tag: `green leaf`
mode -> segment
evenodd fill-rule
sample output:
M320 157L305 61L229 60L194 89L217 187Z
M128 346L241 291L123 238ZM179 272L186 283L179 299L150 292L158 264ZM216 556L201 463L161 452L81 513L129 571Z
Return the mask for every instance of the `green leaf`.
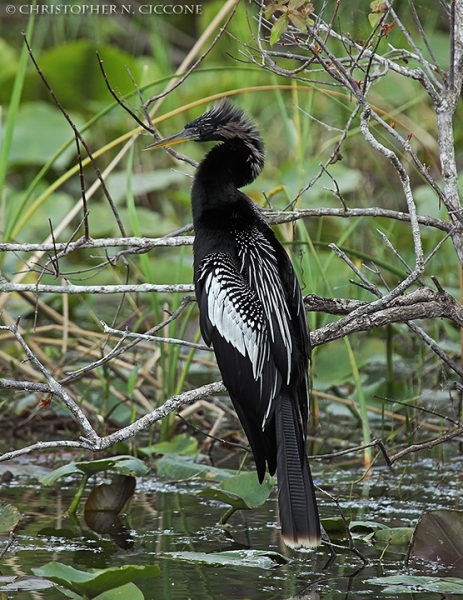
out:
M340 517L331 517L327 518L321 519L321 523L326 532L334 533L345 532L346 526L343 519Z
M94 598L106 591L123 586L135 579L142 579L155 577L159 575L160 569L158 565L147 565L143 566L135 565L125 565L92 572L86 572L75 569L73 567L56 562L51 562L41 567L32 569L33 573L38 576L48 579L74 592L90 598Z
M102 471L111 470L115 471L121 474L134 477L146 475L149 471L144 462L139 459L126 455L128 456L118 456L106 459L101 459L92 461L72 462L59 468L40 478L40 482L44 485L52 485L61 477L72 475L85 475L90 476Z
M236 510L244 510L249 509L244 500L235 494L216 488L207 488L198 492L197 491L197 495L202 497L208 500L219 502L230 505Z
M288 18L286 14L284 14L277 19L272 28L270 35L269 43L273 46L277 42L278 42L283 34L286 30L288 26Z
M252 472L247 472L236 475L224 480L220 483L219 488L208 488L197 493L204 498L228 504L237 510L243 510L256 508L262 505L266 501L272 490L276 479L266 474L263 484L259 484L256 473Z
M268 498L275 484L275 479L266 473L262 484L259 483L256 472L245 472L222 481L219 487L224 491L234 494L243 500L247 508L252 509L261 506Z
M19 109L16 119L9 159L9 164L44 165L69 139L72 135L72 130L59 109L48 103L38 101L23 104ZM76 153L75 146L71 145L68 149L61 154L55 161L55 167L64 167ZM83 120L77 115L73 114L72 118L77 127L83 126ZM45 130L48 135L42 135Z
M463 579L451 577L445 578L426 576L395 575L397 576L389 576L378 578L364 580L367 584L391 586L383 591L387 593L400 593L423 592L450 593L463 593Z
M196 463L191 459L184 458L173 455L166 454L156 462L157 472L159 476L172 480L184 480L193 479L212 481L220 481L233 476L232 472L222 469L202 464Z
M17 508L10 504L0 501L0 533L7 533L15 529L20 519L20 514Z
M184 455L197 455L199 451L198 448L198 443L197 439L185 433L175 436L170 442L162 442L139 449L139 452L144 455L161 454Z
M386 525L377 522L371 521L352 521L349 525L349 529L352 531L356 529L365 529L375 531L382 529L388 529Z
M127 67L135 79L138 80L140 71L136 61L132 56L114 47L98 45L86 40L57 45L40 56L40 66L48 82L62 105L81 110L87 101L94 100L105 102L111 101L111 97L102 76L96 55L97 49L102 60L105 71L112 87L121 96L133 91L133 84L127 71Z
M416 526L414 540L414 553L417 558L434 561L447 565L463 565L463 511L449 510L434 510L423 515Z
M0 579L0 590L7 592L29 591L27 592L38 591L55 587L55 584L41 577L27 576L2 576ZM1 593L0 595L0 600L3 600Z
M125 585L111 590L106 591L94 598L94 600L144 600L144 596L140 589L133 583L129 583Z
M406 527L399 527L393 528L381 529L375 532L374 537L376 541L388 544L395 545L405 545L409 544L413 534L414 529Z
M372 28L375 28L379 22L380 22L383 17L383 14L379 13L369 13L368 15L368 19L370 24Z
M237 550L232 551L212 553L190 552L183 552L163 553L163 556L169 556L174 559L190 563L195 562L211 565L232 566L236 567L269 569L287 563L288 559L280 554L275 552L251 550Z
M44 485L49 486L53 485L59 478L77 474L81 475L85 474L81 470L76 467L76 463L71 462L56 469L40 478L39 482Z

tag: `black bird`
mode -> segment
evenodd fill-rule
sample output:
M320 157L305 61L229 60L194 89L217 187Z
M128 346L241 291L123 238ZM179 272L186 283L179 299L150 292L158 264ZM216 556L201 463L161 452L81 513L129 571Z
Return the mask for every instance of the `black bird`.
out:
M263 480L267 464L271 475L277 471L281 528L284 541L290 547L314 547L320 543L320 523L311 474L306 453L306 425L308 417L308 361L310 357L310 344L301 291L289 257L251 199L238 190L258 177L264 165L264 145L261 137L251 119L225 98L213 108L186 125L182 132L147 147L171 146L187 140L199 142L222 142L213 147L199 165L193 183L191 197L194 231L194 283L200 314L200 326L204 342L213 346L223 380L248 439L255 459L259 481Z

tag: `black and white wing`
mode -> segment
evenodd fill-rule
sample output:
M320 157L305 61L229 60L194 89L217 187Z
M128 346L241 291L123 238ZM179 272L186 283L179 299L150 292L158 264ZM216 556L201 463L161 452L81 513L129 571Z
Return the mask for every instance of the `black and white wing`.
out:
M200 311L200 326L203 338L208 345L213 345L219 367L225 384L242 423L256 458L259 475L265 473L265 459L268 455L266 447L267 441L264 430L269 409L281 386L281 376L273 359L271 332L261 300L243 276L229 254L225 253L213 253L206 256L199 266L196 278L196 293Z

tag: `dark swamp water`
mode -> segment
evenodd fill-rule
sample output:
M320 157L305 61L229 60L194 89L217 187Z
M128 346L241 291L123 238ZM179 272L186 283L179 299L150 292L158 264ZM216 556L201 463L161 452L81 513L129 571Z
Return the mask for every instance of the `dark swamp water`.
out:
M40 485L37 478L50 469L36 455L13 462L0 464L0 474L7 469L13 474L11 481L2 484L1 499L18 507L22 516L12 545L0 561L1 576L31 576L34 568L55 560L82 570L127 565L159 564L160 576L136 582L146 600L247 599L280 599L397 598L437 599L451 597L444 594L412 591L402 594L384 594L384 586L374 585L367 580L388 575L463 576L461 570L432 563L413 560L405 567L406 545L387 545L369 541L368 529L352 531L356 547L368 562L365 566L359 557L347 550L339 550L336 560L327 566L329 551L325 546L313 551L288 551L281 547L277 522L277 506L275 493L257 510L235 513L226 529L216 525L226 506L205 500L195 493L206 486L198 481L169 481L158 478L154 468L147 477L139 478L129 511L122 515L118 533L98 535L88 527L80 508L74 520L66 513L77 486L77 479L63 479L51 489ZM435 508L459 509L461 502L463 458L442 459L417 457L397 466L393 472L382 466L373 467L370 477L365 479L359 464L335 465L318 460L312 461L316 483L337 499L346 518L356 521L381 523L389 527L413 527L424 512ZM272 555L221 565L205 562L204 556L240 548L279 553L286 557L286 562L274 560ZM65 597L58 589L50 588L43 590L7 590L4 597L20 600L53 600ZM339 516L336 503L319 493L321 518ZM334 542L348 547L347 536L336 536ZM103 479L89 480L88 489ZM6 543L8 537L1 537L0 550Z

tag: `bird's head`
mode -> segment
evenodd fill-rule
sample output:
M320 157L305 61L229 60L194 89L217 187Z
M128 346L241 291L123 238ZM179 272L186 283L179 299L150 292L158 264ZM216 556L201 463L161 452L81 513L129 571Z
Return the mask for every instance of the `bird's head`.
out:
M263 145L259 134L254 124L241 109L237 107L226 98L224 98L211 109L207 111L201 116L186 124L183 130L179 133L160 141L146 147L145 150L175 145L187 141L203 142L214 141L224 141L240 140L249 145L258 146L260 150Z

